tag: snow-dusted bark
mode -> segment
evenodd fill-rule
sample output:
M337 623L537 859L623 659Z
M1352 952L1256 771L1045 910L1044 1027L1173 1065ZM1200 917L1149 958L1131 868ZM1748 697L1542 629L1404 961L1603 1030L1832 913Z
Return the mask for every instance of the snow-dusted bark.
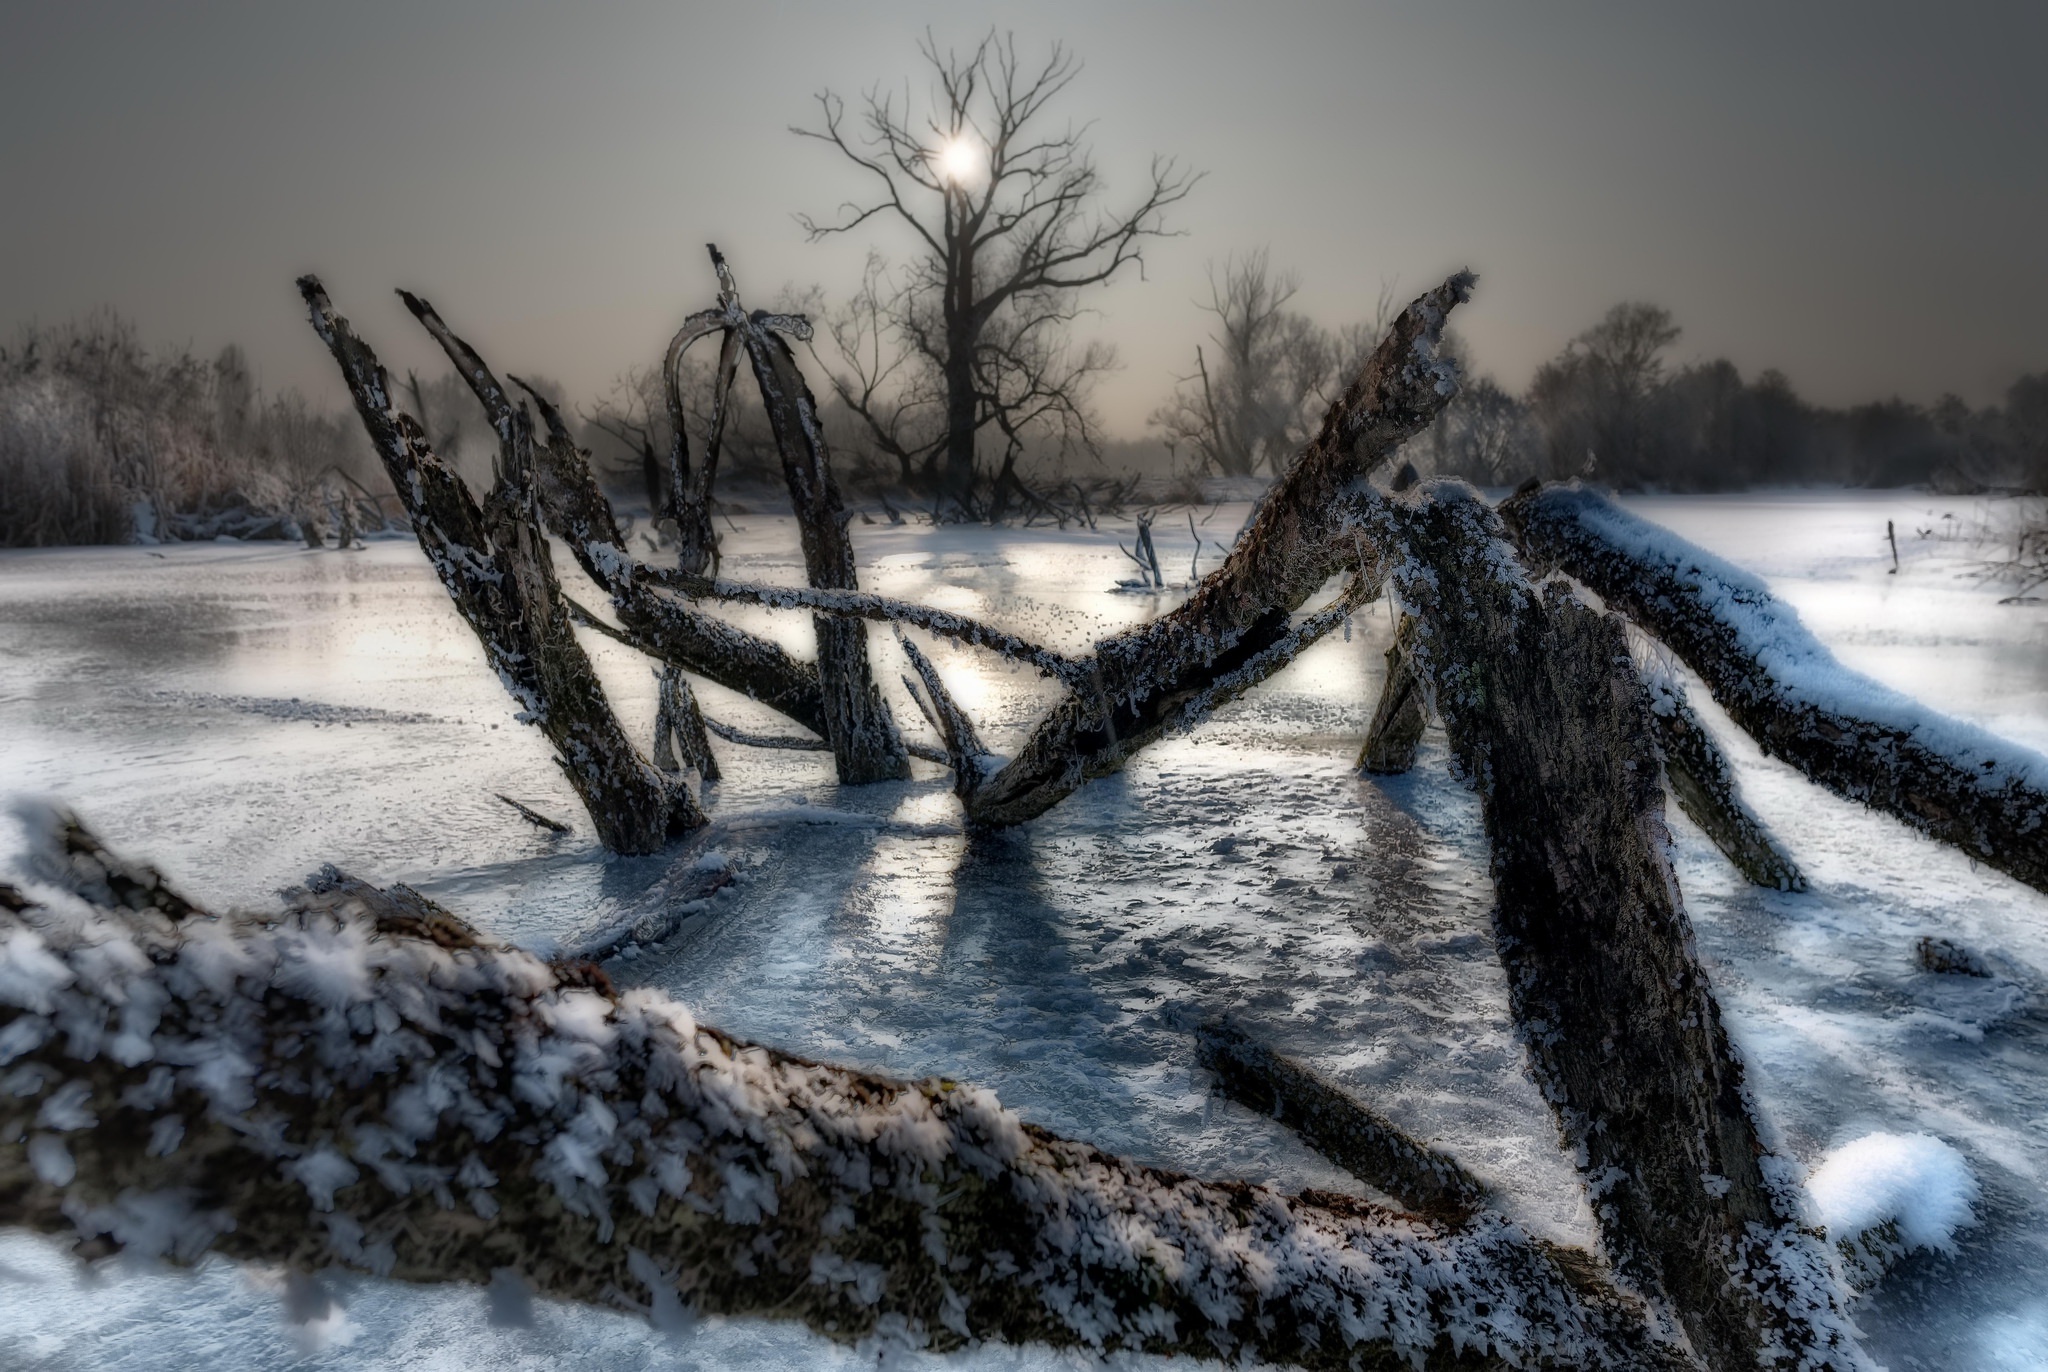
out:
M799 531L809 584L822 589L853 591L858 589L854 552L815 401L778 328L809 338L809 325L803 320L742 311L730 272L715 247L710 251L721 282L720 304L749 359L776 442ZM866 629L859 620L822 615L813 616L825 720L824 737L831 743L840 782L859 783L908 777L908 757L887 705L871 677Z
M655 729L654 762L665 771L693 770L706 782L719 780L722 772L709 745L705 720L693 689L679 668L669 665L657 673L658 701Z
M1583 1256L1549 1249L1490 1212L1451 1228L1345 1196L1208 1182L1133 1164L1021 1122L986 1092L944 1079L898 1082L733 1040L651 991L617 992L587 963L562 968L490 942L410 891L381 892L329 876L272 915L226 917L123 901L44 823L47 885L0 892L0 1222L78 1237L86 1257L120 1250L187 1263L210 1251L308 1273L339 1267L419 1282L466 1282L638 1310L669 1326L703 1312L796 1321L837 1340L951 1349L986 1341L1264 1360L1313 1367L1686 1367L1686 1361Z
M1575 483L1521 492L1502 506L1502 514L1531 561L1567 571L1670 648L1695 671L1727 714L1764 748L1838 794L1889 814L2040 890L2048 890L2048 758L1947 715L1842 666L1762 581Z
M1732 864L1752 883L1777 890L1804 891L1807 880L1774 836L1744 801L1732 769L1709 730L1688 702L1682 685L1674 676L1653 666L1642 673L1651 700L1652 722L1664 762L1665 775L1670 794Z
M1119 770L1130 755L1172 728L1196 722L1185 706L1196 697L1212 708L1231 696L1210 688L1225 679L1258 680L1241 669L1296 636L1291 617L1334 573L1349 565L1371 582L1377 552L1346 529L1344 492L1434 418L1458 388L1457 366L1439 348L1448 312L1468 298L1475 278L1462 271L1414 301L1398 318L1344 395L1330 408L1318 435L1269 494L1227 558L1174 612L1098 643L1092 680L1047 716L1011 763L979 784L968 807L971 822L988 827L1020 823L1041 814L1089 779Z
M1362 527L1391 554L1391 585L1418 621L1414 662L1429 680L1458 765L1478 790L1490 841L1497 937L1509 977L1511 1005L1537 1077L1582 1168L1608 1250L1620 1269L1666 1294L1700 1355L1715 1369L1863 1366L1822 1241L1802 1225L1796 1164L1769 1152L1698 954L1669 857L1649 698L1634 669L1623 623L1584 604L1562 579L1539 585L1519 565L1494 512L1462 483L1433 483L1392 499L1359 492Z
M1424 684L1413 668L1411 647L1416 625L1412 616L1404 615L1384 656L1385 670L1380 695L1357 761L1358 769L1372 774L1400 774L1412 769L1419 744L1427 725L1429 709Z
M705 821L689 791L641 757L614 715L572 625L536 511L534 444L529 416L511 405L493 376L475 367L468 379L479 394L495 393L496 403L486 402L500 440L499 475L481 507L461 480L433 453L415 420L397 410L385 373L373 353L336 312L317 277L305 276L298 283L315 329L338 363L370 438L405 508L418 540L462 616L478 636L492 666L521 708L519 719L542 728L606 847L625 853L652 853L673 836Z

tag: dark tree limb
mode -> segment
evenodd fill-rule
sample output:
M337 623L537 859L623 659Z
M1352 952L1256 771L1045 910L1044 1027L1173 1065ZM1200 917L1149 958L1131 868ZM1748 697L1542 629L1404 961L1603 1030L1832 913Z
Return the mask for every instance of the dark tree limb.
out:
M501 793L493 793L497 799L514 810L529 823L556 834L566 834L572 832L569 826L528 806L523 803Z
M944 745L946 760L953 773L955 794L971 809L973 795L983 779L990 754L965 710L953 698L931 663L909 638L898 632L898 642L918 679L904 678L904 684Z
M821 738L763 734L744 731L707 716L704 723L710 732L738 745L771 750L830 752L830 745ZM912 757L943 764L949 763L949 756L944 749L912 740L905 740L906 751Z
M1197 1028L1199 1058L1227 1097L1288 1127L1310 1147L1368 1185L1436 1223L1454 1227L1468 1221L1490 1203L1487 1188L1452 1157L1414 1139L1301 1064L1277 1053L1228 1020L1211 1020Z
M589 964L553 965L482 938L436 906L333 876L299 892L282 915L227 918L68 904L0 911L0 1046L9 1054L9 1090L0 1096L0 1223L77 1238L79 1252L194 1262L208 1252L310 1275L337 1266L419 1283L514 1281L549 1297L637 1310L670 1327L698 1312L794 1321L842 1342L952 1350L986 1341L1345 1368L1480 1367L1682 1368L1689 1362L1583 1255L1557 1251L1488 1214L1450 1230L1349 1197L1216 1183L1136 1165L1021 1122L986 1092L943 1079L899 1082L733 1040L652 992L619 993Z
M1664 761L1666 779L1672 797L1732 864L1754 885L1786 891L1806 891L1806 878L1773 835L1743 800L1734 772L1709 730L1691 707L1679 682L1666 672L1646 671L1644 677L1651 701L1651 720Z
M1612 504L1597 492L1572 484L1522 492L1502 506L1502 515L1532 563L1564 569L1668 647L1698 675L1727 714L1762 746L1834 793L1890 814L2037 889L2048 891L2048 758L1929 708L1842 666L1759 579Z
M1221 702L1211 686L1291 637L1290 617L1334 572L1351 565L1370 581L1374 552L1346 526L1344 492L1433 419L1457 389L1456 365L1439 351L1448 312L1468 297L1475 278L1463 271L1416 300L1398 317L1359 375L1326 415L1319 434L1270 493L1224 563L1204 579L1187 601L1160 619L1099 643L1095 678L1043 721L1013 761L977 789L969 822L990 827L1019 823L1041 814L1087 780L1119 770L1128 756L1176 725L1191 722L1185 703L1197 696Z
M534 455L530 419L511 404L480 361L465 376L484 401L501 439L497 481L482 507L432 451L417 423L394 407L387 377L371 351L334 310L318 278L306 275L298 283L315 329L338 363L361 417L422 547L462 616L482 642L489 662L522 708L518 718L542 728L606 847L625 853L655 852L671 837L705 823L691 794L642 758L620 726L573 628L534 506ZM459 370L473 354L449 333Z
M1402 552L1391 570L1394 588L1419 621L1414 660L1429 680L1458 765L1478 790L1491 843L1496 932L1533 1071L1583 1169L1607 1248L1621 1272L1667 1294L1695 1348L1712 1368L1863 1367L1820 1239L1801 1227L1796 1167L1765 1148L1669 865L1649 699L1633 667L1623 622L1584 605L1561 579L1539 587L1523 573L1503 539L1500 520L1468 486L1438 482L1392 500L1361 490L1367 534Z
M857 591L855 558L839 493L813 397L778 329L809 337L810 325L798 318L743 312L728 266L714 245L709 251L721 283L720 306L749 358L776 442L799 531L809 584L823 589ZM860 621L814 615L825 727L821 732L832 745L840 782L851 784L909 777L908 759L895 724L870 672L866 629Z
M1362 771L1373 774L1401 774L1411 769L1430 714L1424 685L1411 661L1415 622L1413 616L1403 615L1385 655L1385 673L1379 698L1356 765Z
M694 770L704 782L720 779L720 769L708 743L705 720L690 684L679 668L671 664L657 673L658 695L654 757L656 765L670 772Z
M1044 675L1072 686L1089 679L1091 664L1073 659L1004 630L954 612L866 592L812 587L795 587L652 572L650 578L696 599L750 604L779 609L809 609L825 615L918 627L936 635L990 651L1035 668Z

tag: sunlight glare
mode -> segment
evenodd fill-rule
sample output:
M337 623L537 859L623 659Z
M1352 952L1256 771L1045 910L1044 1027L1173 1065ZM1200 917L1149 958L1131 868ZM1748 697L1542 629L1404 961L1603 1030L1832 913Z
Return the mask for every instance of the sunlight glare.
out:
M984 169L984 152L975 140L963 135L947 140L938 151L937 160L941 173L948 182L957 185L968 185L979 179Z

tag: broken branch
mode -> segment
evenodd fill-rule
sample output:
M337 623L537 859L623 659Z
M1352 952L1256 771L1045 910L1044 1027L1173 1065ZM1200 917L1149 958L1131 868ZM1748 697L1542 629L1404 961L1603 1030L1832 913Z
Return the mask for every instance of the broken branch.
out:
M2039 890L2048 889L2048 758L1935 710L1842 666L1760 579L1619 508L1596 492L1574 484L1523 491L1502 505L1502 515L1532 562L1565 570L1674 651L1704 682L1718 704L1771 755L1779 756L1834 793L1877 809Z

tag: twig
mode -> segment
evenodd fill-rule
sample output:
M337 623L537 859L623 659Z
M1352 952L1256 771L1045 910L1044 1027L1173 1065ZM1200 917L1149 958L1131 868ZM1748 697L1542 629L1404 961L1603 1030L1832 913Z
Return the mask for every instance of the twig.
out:
M497 798L518 812L521 816L534 825L558 834L567 834L572 832L570 827L515 800L501 793L494 793Z

